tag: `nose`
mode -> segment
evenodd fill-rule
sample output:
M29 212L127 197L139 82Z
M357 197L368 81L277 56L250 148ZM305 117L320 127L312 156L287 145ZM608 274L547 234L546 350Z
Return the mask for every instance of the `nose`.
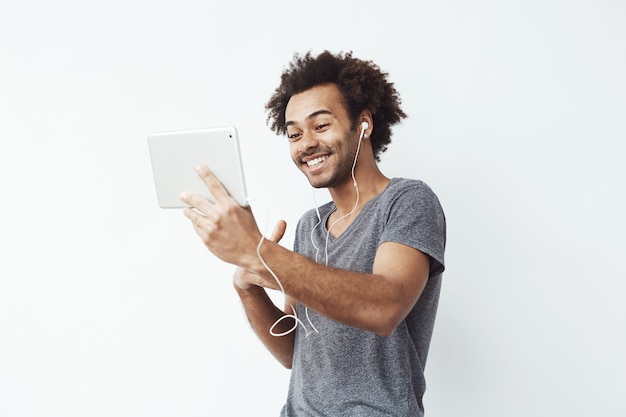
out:
M316 148L320 145L312 131L308 130L303 131L300 139L297 143L299 148L297 148L299 153L306 153L312 149Z

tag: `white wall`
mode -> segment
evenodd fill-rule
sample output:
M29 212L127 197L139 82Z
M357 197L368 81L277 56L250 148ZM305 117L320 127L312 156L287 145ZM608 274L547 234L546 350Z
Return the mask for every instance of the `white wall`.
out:
M263 107L294 51L353 50L356 56L376 61L397 85L410 118L399 128L381 166L388 175L423 178L436 190L446 210L449 228L447 265L439 315L428 364L427 414L433 416L624 416L626 407L620 399L626 370L623 297L626 288L625 243L624 155L626 100L626 5L618 0L468 1L278 1L250 2L112 0L107 2L2 0L0 8L0 416L207 416L276 415L285 398L289 374L267 354L249 329L229 280L232 269L207 253L180 212L157 208L145 137L150 131L232 124L239 126L250 190L271 209L270 223L283 217L292 225L284 245L291 245L294 222L312 204L311 191L289 160L286 143L266 129Z

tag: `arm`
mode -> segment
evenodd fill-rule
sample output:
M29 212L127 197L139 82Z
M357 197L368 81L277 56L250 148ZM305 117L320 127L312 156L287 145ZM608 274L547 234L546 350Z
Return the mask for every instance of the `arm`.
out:
M240 267L236 271L233 278L233 284L240 298L249 321L254 331L265 346L284 367L291 369L294 347L294 333L292 332L280 337L270 335L270 329L285 313L275 306L264 289L258 286L249 284L250 279L247 275L252 273ZM280 241L286 228L285 222L279 222L273 231L271 239L274 243ZM274 329L274 333L282 333L288 331L293 325L293 319L284 319ZM285 312L289 312L291 308L289 304L295 305L295 301L286 299Z
M253 329L261 341L277 360L286 368L291 369L294 347L294 342L295 334L292 332L281 337L277 337L270 334L270 327L279 319L286 314L274 305L263 288L256 286L252 286L246 290L234 285L240 297L249 321ZM292 319L285 319L274 330L278 333L286 331L293 325ZM244 270L238 269L237 273L246 273Z
M280 278L286 293L303 304L331 319L356 327L371 331L383 336L390 335L410 311L421 294L428 278L430 259L420 251L398 243L388 242L381 245L377 251L372 274L337 269L318 264L305 257L267 241L263 246L262 255L269 265ZM274 281L261 264L247 267L255 273L255 285L271 288L276 288Z
M318 264L301 255L286 249L266 239L261 248L261 255L279 278L288 296L332 319L382 335L389 335L406 316L420 296L428 277L429 259L426 255L414 249L397 243L387 242L379 247L371 274L337 269ZM185 209L185 215L192 221L199 236L210 251L222 260L240 266L251 273L245 275L246 284L278 290L278 285L257 256L256 248L261 237L250 209L238 206L215 177L205 166L197 171L216 199L216 204L212 204L201 197L194 195L183 195L182 200L196 209Z

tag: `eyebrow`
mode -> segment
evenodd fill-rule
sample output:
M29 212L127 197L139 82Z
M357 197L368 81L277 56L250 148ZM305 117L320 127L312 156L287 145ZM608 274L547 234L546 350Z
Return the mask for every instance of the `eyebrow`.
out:
M310 120L322 114L332 115L333 113L330 111L325 109L321 109L312 113L308 116L307 115L306 120ZM296 122L292 121L288 121L285 123L285 127L287 127L296 124Z

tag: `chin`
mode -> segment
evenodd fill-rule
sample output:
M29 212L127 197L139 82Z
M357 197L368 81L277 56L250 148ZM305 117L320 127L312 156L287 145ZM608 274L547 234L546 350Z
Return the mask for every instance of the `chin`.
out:
M327 181L323 178L316 177L314 176L312 177L306 174L305 174L310 185L314 188L325 188L329 185L327 185Z
M332 177L328 178L314 178L308 177L309 182L312 187L317 189L322 188L332 188L338 186L341 182L342 181L338 181L338 178Z
M330 188L337 187L341 185L346 181L351 181L351 172L349 167L347 171L340 169L329 169L325 172L317 175L313 174L313 175L304 170L303 171L308 180L310 184L313 188Z
M312 187L317 189L322 188L326 188L328 187L326 183L324 181L316 180L318 181L313 180L310 178L307 179Z

